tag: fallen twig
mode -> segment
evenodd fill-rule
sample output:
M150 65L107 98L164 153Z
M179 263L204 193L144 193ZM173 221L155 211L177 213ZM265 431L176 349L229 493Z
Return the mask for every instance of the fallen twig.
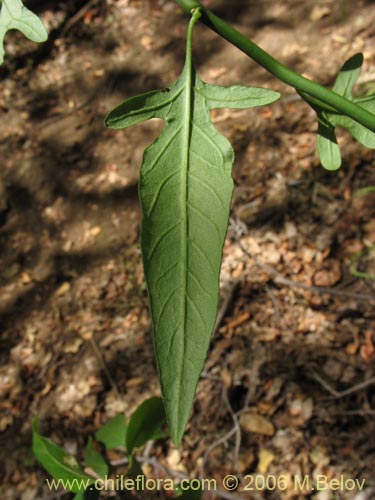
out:
M375 376L368 379L347 389L342 391L338 391L333 388L321 377L316 372L312 372L313 378L321 384L333 397L329 399L338 399L342 398L366 388L371 385L375 384Z
M89 0L74 16L69 19L63 28L61 33L61 37L64 37L69 30L78 22L79 22L82 17L86 14L88 10L98 2L98 0Z
M224 384L223 385L223 396L224 402L232 418L234 426L236 433L236 438L233 459L233 464L235 465L238 461L240 451L241 441L241 430L238 417L236 413L233 410L230 403L228 396L227 390Z
M237 240L239 245L243 251L249 258L253 259L256 265L275 278L275 281L281 284L291 287L298 288L315 293L335 295L365 301L375 301L375 295L373 295L351 292L339 289L326 287L319 287L311 285L307 285L303 283L286 278L272 267L262 262L255 256L250 254L243 244L241 240Z
M224 291L225 293L224 297L218 311L214 328L214 333L219 328L228 309L232 302L235 294L239 286L241 280L237 279L232 281L227 284Z

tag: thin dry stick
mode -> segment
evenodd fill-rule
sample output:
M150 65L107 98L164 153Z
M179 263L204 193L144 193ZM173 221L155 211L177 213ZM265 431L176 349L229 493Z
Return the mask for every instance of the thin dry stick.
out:
M236 428L234 426L233 428L220 438L212 443L207 449L203 457L201 468L201 473L200 471L199 477L202 478L203 476L204 467L207 461L210 454L216 447L226 443L236 432Z
M237 279L227 284L224 298L220 306L218 311L214 328L213 332L216 332L220 326L223 319L227 311L233 300L235 294L241 281Z
M350 298L367 301L375 301L375 295L371 295L346 291L327 287L319 287L311 285L307 285L303 283L285 278L285 277L269 265L263 263L256 257L250 254L243 244L239 238L238 241L239 245L244 252L249 258L253 259L256 265L262 269L275 278L275 280L281 284L291 287L300 288L314 293L335 295Z
M223 396L224 402L228 410L228 411L232 418L235 430L236 430L236 439L234 451L233 462L234 466L238 461L241 443L241 430L237 414L234 412L229 401L228 394L225 386L223 383Z
M99 363L113 390L116 396L119 398L121 397L116 383L111 375L102 355L102 354L95 340L93 335L89 335L89 341L97 358Z
M98 2L98 0L89 0L72 18L68 21L67 22L63 28L61 33L61 37L65 36L65 35L76 23L80 21L81 18L85 15L88 10Z
M347 389L342 391L338 391L333 388L323 379L316 372L312 372L313 378L319 382L333 397L329 399L338 399L342 398L366 388L371 385L375 384L375 376L368 379Z
M375 410L349 410L347 411L337 412L333 414L338 416L342 415L349 415L368 416L374 416L375 414Z
M312 374L313 378L317 381L334 397L338 397L338 391L337 391L333 388L323 379L315 372L312 372Z
M336 399L341 398L366 388L371 385L375 384L375 376L373 377L353 386L352 387L342 391L338 392L338 393L334 398Z

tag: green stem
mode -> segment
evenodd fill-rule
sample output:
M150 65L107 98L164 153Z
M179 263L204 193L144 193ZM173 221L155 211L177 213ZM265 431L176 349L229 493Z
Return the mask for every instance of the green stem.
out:
M191 67L192 63L192 41L194 25L195 25L197 21L201 16L201 8L199 7L197 8L192 9L192 15L188 28L187 36L186 49L186 66Z
M300 93L305 93L320 101L320 107L326 107L326 111L332 111L332 107L337 112L341 113L350 117L375 133L375 116L371 113L345 98L334 92L304 77L285 66L270 55L254 43L214 14L210 10L206 9L196 0L175 0L184 10L190 13L192 9L201 8L201 16L200 20L208 27L241 50L255 61L280 80L293 87Z

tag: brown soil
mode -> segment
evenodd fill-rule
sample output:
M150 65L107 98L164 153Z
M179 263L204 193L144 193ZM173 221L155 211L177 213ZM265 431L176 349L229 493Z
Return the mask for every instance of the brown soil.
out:
M16 33L7 36L7 58L1 71L0 186L0 306L1 349L0 454L3 471L2 499L57 498L46 488L45 474L31 453L31 421L39 413L42 433L81 458L88 435L120 411L128 416L142 400L159 392L138 239L140 216L137 195L137 178L143 150L161 130L156 120L118 133L104 129L103 118L115 104L134 94L167 85L177 77L183 65L187 17L174 2L118 0L71 2L29 2L39 13L51 32L50 41L39 48ZM344 164L337 173L322 170L315 149L315 114L288 88L202 25L195 33L195 64L202 79L220 85L240 83L277 89L284 95L278 103L260 110L214 112L213 120L234 146L236 157L233 173L236 185L223 265L221 317L197 394L186 436L177 451L168 440L157 442L149 452L158 463L189 475L216 479L221 490L224 476L233 473L241 479L239 488L226 498L289 500L299 498L359 500L358 490L301 491L292 487L294 476L363 479L368 500L375 485L374 306L374 281L354 278L349 270L351 256L375 242L375 195L352 197L357 189L375 184L374 153L355 143L345 132L339 135ZM375 10L372 0L302 2L298 0L257 2L209 0L205 4L287 65L324 85L331 85L343 61L360 50L365 56L358 91L367 92L375 87ZM250 475L258 473L288 479L286 488L251 491ZM361 271L375 275L374 253L369 253L356 264ZM144 467L150 478L165 474L158 468ZM216 498L223 494L210 492L205 497Z

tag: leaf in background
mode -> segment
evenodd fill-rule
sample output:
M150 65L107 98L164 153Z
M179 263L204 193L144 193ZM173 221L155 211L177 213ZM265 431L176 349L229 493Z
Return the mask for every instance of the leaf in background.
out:
M354 192L352 196L354 198L356 198L364 196L368 194L375 193L375 186L367 186L363 188L361 188L359 189Z
M125 448L126 436L126 428L125 419L124 415L120 414L110 420L99 429L95 434L95 438L103 444L107 450L118 448Z
M126 447L128 454L131 454L134 448L142 446L148 441L162 438L167 436L166 432L162 429L166 422L166 417L162 399L158 397L154 397L144 401L134 412L130 418L126 436Z
M8 30L16 29L22 32L29 40L36 42L43 42L47 40L48 34L42 22L37 15L36 15L24 6L21 0L2 0L0 13L0 64L3 64L4 54L4 49L3 45L5 36Z
M278 99L279 94L270 90L240 86L220 87L203 83L196 74L191 64L191 45L193 25L200 14L196 9L188 29L186 60L182 75L167 89L149 92L129 99L110 112L105 121L107 127L120 129L154 117L163 119L166 124L160 135L144 153L140 176L140 195L143 219L141 237L142 255L151 306L156 354L163 397L172 438L175 444L180 442L190 411L200 373L203 367L215 321L219 292L219 277L223 246L227 228L233 187L231 172L234 154L229 141L217 132L210 119L210 109L227 107L244 108L268 104Z
M85 451L84 460L85 465L95 471L100 477L105 477L108 473L109 467L103 456L94 449L92 445L92 439L90 435Z
M41 436L38 432L38 420L36 417L33 422L33 452L35 456L47 472L57 479L64 481L70 481L71 486L70 491L78 493L89 486L87 485L94 483L95 480L91 477L84 473L74 457L65 452L65 450L58 446L48 439Z
M375 149L375 133L371 131L351 118L341 114L325 111L316 104L310 104L318 115L318 125L317 146L318 152L322 165L329 170L337 170L341 165L341 156L335 133L335 127L338 126L348 129L356 140L368 148ZM353 88L359 75L363 61L363 55L359 53L353 56L346 61L340 70L332 89L336 93L341 95L374 114L374 122L375 120L375 95L355 99L352 95ZM308 96L300 95L307 100L305 101L309 102Z

